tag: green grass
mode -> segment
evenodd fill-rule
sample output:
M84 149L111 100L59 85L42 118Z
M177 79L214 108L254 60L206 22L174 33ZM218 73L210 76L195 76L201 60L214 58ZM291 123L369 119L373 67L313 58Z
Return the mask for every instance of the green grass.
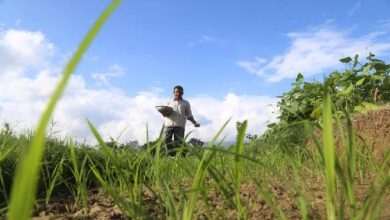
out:
M325 146L318 141L319 151L315 149L305 152L303 157L301 153L289 153L285 151L259 146L258 153L249 153L254 148L242 142L246 124L243 124L237 136L237 143L229 148L220 148L219 134L223 132L224 125L216 136L213 143L199 151L189 147L190 154L185 157L179 156L174 159L167 158L164 154L159 154L158 158L147 149L139 151L116 149L108 147L92 124L88 122L99 143L99 147L89 148L82 146L75 146L73 142L48 140L45 145L46 151L43 158L41 170L47 177L39 182L37 203L51 203L53 195L62 195L60 191L65 190L73 197L74 209L88 208L85 196L89 189L101 187L114 201L126 216L137 219L143 219L152 216L163 216L173 219L195 219L202 215L208 218L226 218L228 213L223 210L234 210L233 215L239 219L249 218L253 210L249 203L256 203L257 199L263 200L277 219L289 219L289 213L279 201L272 190L272 184L279 182L284 188L294 192L295 196L291 196L290 200L298 205L301 219L307 219L315 213L315 200L307 190L313 178L326 187L326 201L332 209L326 211L336 218L369 219L378 217L383 206L384 196L388 195L389 177L387 163L390 153L382 163L373 165L373 160L366 159L371 155L351 157L347 146L341 153L334 149L334 159L333 186L329 182L326 151ZM16 161L15 151L23 151L23 144L28 142L23 135L12 135L2 140L14 147L0 162L5 183L10 170L2 163L12 159ZM360 178L360 172L364 176L374 173L375 177L363 200L349 199L349 194L355 195L356 179ZM252 200L243 199L241 188L251 182L255 185ZM360 165L355 167L354 178L350 178L350 171L351 158L354 158L356 164L363 164L366 168L358 172ZM146 189L159 204L151 207L144 193ZM213 197L209 198L210 193L219 194L220 209L213 206ZM158 141L149 148L160 148L162 144ZM347 140L352 131L344 134ZM10 190L0 185L2 191ZM355 155L363 154L359 149ZM333 191L328 189L334 186ZM324 123L323 130L327 128ZM350 143L356 145L355 141Z
M300 206L296 210L300 218L305 219L321 214L320 218L335 219L372 219L379 218L390 184L390 172L388 168L389 152L381 163L375 162L369 146L357 147L357 136L354 131L348 111L343 112L347 120L345 133L343 123L338 117L338 111L344 111L333 106L330 94L325 93L322 108L322 115L319 124L305 120L285 125L275 136L276 142L266 143L256 140L245 144L246 130L249 122L244 121L238 129L235 144L227 148L221 146L226 137L220 137L229 120L221 128L207 147L197 148L182 146L181 150L189 152L187 156L167 157L162 144L163 129L158 139L152 144L147 130L147 149L142 150L130 149L116 149L107 145L90 120L86 120L99 145L92 147L78 145L71 141L65 141L46 137L45 132L54 109L63 92L70 77L87 49L105 22L121 1L114 0L96 21L65 68L62 77L41 117L38 127L32 134L15 134L6 126L0 133L0 174L1 218L7 214L9 219L27 219L31 217L35 204L49 203L62 193L72 194L75 209L88 208L88 190L98 187L102 188L121 210L124 216L134 219L156 218L183 219L187 220L201 218L213 219L220 218L231 218L244 219L251 218L254 204L260 201L279 219L288 219L291 215L273 189L274 185L283 189L291 202ZM356 195L357 178L361 180L370 175L374 175L364 198L359 200ZM318 201L310 190L310 184L317 184L325 188L326 202L315 205ZM311 136L314 147L309 149L302 145L307 137ZM242 190L251 183L255 186L245 199ZM335 145L335 135L342 139L342 146L338 150ZM317 211L322 205L326 205L326 214ZM315 134L317 125L323 126L316 130L322 133L321 137ZM287 142L298 140L292 146ZM335 125L339 132L335 134ZM287 146L279 146L283 142Z
M112 2L97 20L85 37L64 70L61 79L48 103L47 107L42 115L32 139L29 147L21 162L20 166L16 169L15 179L13 182L9 208L8 218L17 220L28 219L31 214L31 210L34 202L37 186L37 180L39 177L40 164L44 150L45 132L55 107L63 92L71 75L76 68L84 54L108 18L119 4L120 0Z
M332 109L330 97L331 96L327 95L325 97L323 113L323 140L325 168L326 183L327 199L326 203L327 211L327 219L332 220L336 218L335 207L336 188L335 186L336 182L335 169L335 154L334 139Z

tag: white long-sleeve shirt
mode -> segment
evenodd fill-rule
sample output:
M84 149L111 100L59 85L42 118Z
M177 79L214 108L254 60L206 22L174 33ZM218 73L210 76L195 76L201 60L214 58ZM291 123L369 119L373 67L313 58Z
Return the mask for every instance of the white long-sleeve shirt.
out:
M173 100L166 103L166 105L172 107L173 111L169 116L165 117L165 121L164 125L167 127L170 126L174 126L185 127L186 121L188 119L192 117L193 117L192 114L190 104L187 100L182 99L180 100Z

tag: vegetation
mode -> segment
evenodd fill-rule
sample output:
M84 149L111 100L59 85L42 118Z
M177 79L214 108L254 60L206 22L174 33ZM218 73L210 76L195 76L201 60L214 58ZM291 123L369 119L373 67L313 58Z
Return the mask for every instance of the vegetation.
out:
M334 105L336 112L340 117L344 117L346 112L352 113L357 112L362 112L367 109L372 109L379 105L390 102L390 65L381 60L375 58L374 54L370 53L366 63L361 64L358 59L358 55L354 55L354 59L346 57L339 60L349 66L344 72L335 71L326 76L323 82L316 81L312 82L305 82L303 75L299 73L295 81L292 85L292 89L280 97L281 99L278 104L280 114L278 123L268 124L269 128L262 137L263 142L269 142L281 148L291 150L299 146L303 146L310 136L304 131L308 130L304 123L311 122L321 125L323 117L322 113L325 94L329 94L331 100Z
M278 194L273 191L275 186L284 187L283 191L299 209L295 212L301 218L324 218L325 212L315 205L318 199L312 195L313 192L302 191L311 184L319 184L327 188L325 197L328 211L328 218L337 218L350 217L370 219L379 215L389 183L390 174L387 168L387 163L390 158L389 153L381 164L374 163L372 158L353 145L344 152L352 151L347 161L340 157L346 153L336 154L332 148L332 127L331 106L329 101L324 112L327 122L324 121L324 134L323 143L316 141L316 148L299 153L293 153L263 145L250 146L255 143L243 144L246 122L240 126L236 144L230 148L222 148L218 133L213 142L199 151L192 147L188 148L191 154L184 156L179 155L173 159L157 153L151 155L153 148L162 148L160 140L146 150L133 150L111 147L105 144L91 123L91 128L100 144L94 147L79 145L75 146L72 140L46 139L45 150L41 164L38 197L36 201L36 208L43 204L61 201L63 195L71 195L72 200L68 202L68 212L73 213L84 208L89 209L91 205L88 201L88 191L98 188L103 188L107 197L111 198L120 209L124 216L135 218L158 218L189 219L203 216L209 218L223 217L252 218L257 207L250 203L266 203L276 218L289 219L295 214L282 206L287 201L278 201ZM15 168L20 154L24 152L26 147L31 140L31 134L16 134L5 127L0 132L1 148L1 200L5 216L10 199L9 194ZM360 181L369 180L370 186L365 192L365 200L358 199L356 195L360 190ZM254 193L255 197L243 197L243 193ZM252 184L255 188L251 192L247 187ZM345 135L346 139L351 138L352 132ZM229 216L224 210L234 210ZM209 194L218 195L218 198L212 198Z
M67 209L68 215L80 209L87 215L91 209L89 198L92 189L101 188L120 210L122 216L136 219L151 218L187 219L200 218L234 218L241 219L254 218L305 219L314 218L343 219L374 219L379 217L390 185L390 172L388 168L389 150L382 161L376 162L366 148L358 147L354 130L350 118L350 114L372 105L389 100L389 65L377 59L371 53L366 64L359 64L358 57L340 59L350 67L342 73L333 72L322 82L304 83L303 75L299 74L292 90L282 96L280 103L280 122L269 126L269 130L261 137L246 134L247 121L237 123L236 144L228 148L222 147L223 140L220 136L228 121L224 124L211 142L199 150L196 145L205 145L201 140L191 139L182 149L190 152L185 156L179 153L175 159L163 155L162 134L155 142L149 142L141 149L135 141L120 145L114 140L104 141L91 122L87 122L99 145L93 147L76 144L70 137L63 140L45 136L45 128L71 74L95 35L120 1L113 1L93 27L65 69L63 77L53 95L36 131L24 134L15 134L7 123L0 132L0 186L2 215L12 219L27 219L44 204L60 200L65 195L72 195ZM343 141L343 147L337 150L334 141L334 126L339 127L338 135ZM305 142L312 139L314 148L307 148ZM340 117L344 117L347 122L344 130ZM315 128L319 129L321 138L314 132ZM243 143L246 136L251 141L247 144ZM313 195L316 190L325 196ZM362 189L362 184L369 187Z

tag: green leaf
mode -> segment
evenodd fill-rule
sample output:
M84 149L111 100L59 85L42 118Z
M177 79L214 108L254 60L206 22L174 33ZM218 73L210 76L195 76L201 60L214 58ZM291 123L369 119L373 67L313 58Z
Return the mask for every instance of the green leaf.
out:
M339 60L339 61L343 63L348 63L352 61L352 58L350 57L346 57Z
M304 79L304 76L300 73L299 72L296 78L296 82L297 82Z
M386 65L383 61L381 62L374 62L373 64L374 68L378 71L384 71L386 69Z
M310 115L312 118L319 119L319 118L322 114L322 105L318 106L318 107L314 109Z
M278 124L276 123L272 123L267 125L268 128L272 128L276 126Z
M356 73L352 71L348 70L346 70L343 74L342 78L340 79L343 81L348 81L353 77L357 74Z
M379 106L372 103L366 102L364 102L359 105L354 107L354 111L357 112L363 113L364 112L369 110L373 110L379 108Z
M384 78L384 74L382 73L380 74L376 74L371 77L375 80L382 80Z
M359 62L358 63L358 59L359 55L357 53L354 58L353 68L354 67L356 67Z
M347 96L352 92L355 87L352 85L350 85L347 89L339 93L340 96Z
M384 61L379 59L374 58L370 60L373 62L378 63L386 63Z
M361 79L356 82L356 86L361 86L365 80L365 78L363 78Z
M363 71L363 75L368 75L369 72L371 68L371 65L370 64L368 65L365 67L364 67Z

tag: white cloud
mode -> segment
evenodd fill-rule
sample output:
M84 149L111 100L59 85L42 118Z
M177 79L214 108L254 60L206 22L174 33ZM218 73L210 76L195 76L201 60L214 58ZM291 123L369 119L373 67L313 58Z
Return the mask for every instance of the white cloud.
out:
M53 118L55 125L53 129L57 135L64 136L69 135L80 141L85 140L90 143L94 143L95 141L86 123L86 118L90 119L105 138L111 137L116 138L122 133L120 141L139 140L142 144L146 139L146 126L148 125L151 140L157 138L163 122L163 118L155 109L155 105L160 105L170 98L161 95L163 90L154 87L147 91L141 92L134 96L127 96L125 92L112 86L96 89L89 88L88 83L81 75L73 75L63 96L57 106ZM35 127L40 115L45 107L48 99L54 87L59 79L58 68L51 63L53 56L53 46L42 33L19 30L12 30L0 34L0 57L11 62L4 62L0 66L0 87L2 91L0 95L0 122L9 122L19 131ZM249 119L249 132L258 134L265 130L267 122L275 120L276 114L274 109L277 99L265 96L241 96L231 93L221 99L217 99L205 96L195 96L189 98L195 118L203 125L196 129L193 136L209 142L229 117L233 117L232 121L226 131L229 135L228 140L235 139L235 121ZM124 73L123 68L118 65L114 65L108 68L106 77L116 77ZM194 130L193 126L188 122L187 131ZM21 53L21 58L15 55ZM26 45L21 48L17 45ZM16 38L10 38L10 34Z
M196 41L192 41L187 44L186 47L190 47L189 48L197 46L201 44L209 43L213 43L221 45L223 45L227 42L226 41L219 39L215 37L213 37L206 35L201 35Z
M309 76L323 73L326 71L337 68L341 66L339 59L348 56L353 56L358 53L362 57L366 57L370 51L377 55L387 55L390 51L390 43L380 40L380 36L384 35L384 32L377 32L354 38L349 31L344 31L328 26L321 26L305 32L300 32L290 33L286 36L291 40L291 44L286 53L275 56L266 63L264 59L258 58L254 61L241 60L236 63L249 72L256 74L272 82L278 81L289 78L295 78L299 71L304 75Z
M248 71L252 73L255 73L261 68L263 64L267 62L267 60L265 59L260 58L256 57L254 62L250 61L238 61L237 64L242 67Z
M104 85L108 85L110 84L109 82L110 78L117 78L123 76L125 72L124 68L118 64L114 64L110 66L106 72L102 73L92 73L92 78L96 80L100 84Z
M361 7L362 3L362 1L359 1L355 3L352 8L348 11L347 15L350 17L354 15Z
M22 23L22 19L17 19L17 21L15 23L16 26L20 25Z
M385 20L380 20L375 23L375 27L380 30L389 31L390 29L390 19L383 19Z
M211 140L217 132L230 117L231 121L226 128L224 133L228 135L228 140L233 140L236 134L235 122L239 121L248 120L248 133L255 134L260 134L264 132L266 128L266 125L275 121L278 113L277 112L276 104L278 99L267 96L249 96L243 95L241 96L233 93L229 93L221 100L205 96L201 97L194 97L190 100L192 104L194 116L199 118L202 125L203 126L196 130L194 135L198 135L201 139ZM189 129L193 128L189 125Z
M48 64L48 60L53 54L54 50L54 46L50 43L45 40L44 35L40 32L31 32L20 30L11 29L6 31L0 32L0 70L2 75L6 75L9 71L13 72L10 74L18 74L24 72L28 68L41 68Z

